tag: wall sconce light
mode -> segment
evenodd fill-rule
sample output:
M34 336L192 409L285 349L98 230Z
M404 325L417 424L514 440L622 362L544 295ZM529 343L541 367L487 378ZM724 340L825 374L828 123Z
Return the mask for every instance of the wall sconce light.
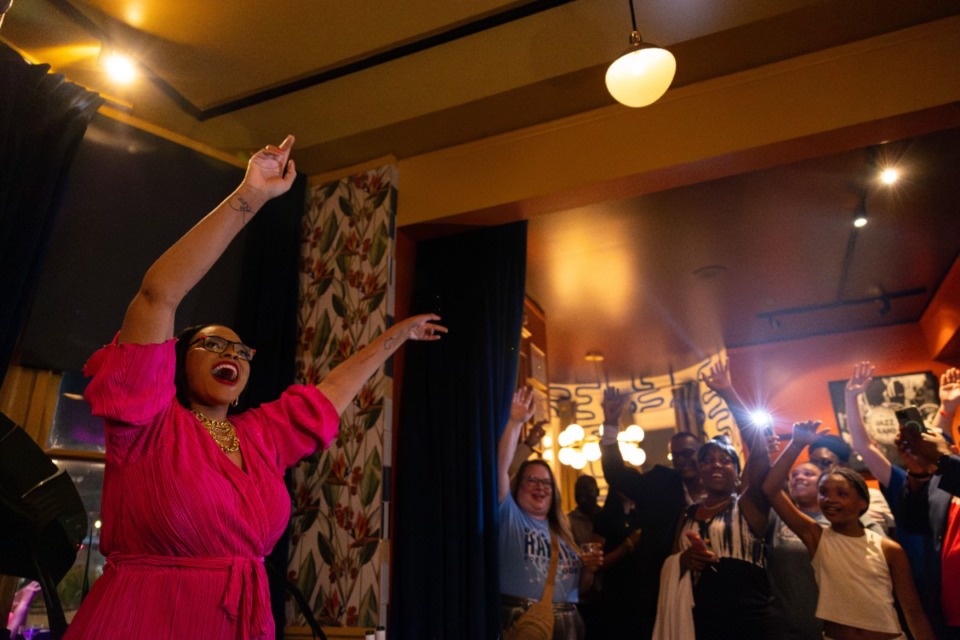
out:
M658 100L666 91L672 82L676 69L676 60L670 52L655 45L644 43L637 27L633 0L628 0L630 6L632 29L629 50L611 64L606 73L605 80L609 92L617 101L626 106L633 107L647 106Z

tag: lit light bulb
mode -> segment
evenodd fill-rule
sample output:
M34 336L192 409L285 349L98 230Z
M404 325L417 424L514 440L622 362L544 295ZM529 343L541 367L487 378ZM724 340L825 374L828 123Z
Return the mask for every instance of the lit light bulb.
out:
M897 181L899 177L899 173L896 169L892 168L887 168L881 172L880 178L883 183L889 185L893 184Z
M862 215L855 218L853 223L856 228L860 228L864 227L868 223L868 219Z
M549 434L545 434L542 439L542 444L545 449L550 449L553 444L553 437Z
M635 49L623 55L611 64L606 73L605 80L609 92L619 102L629 107L644 107L656 101L668 90L676 70L676 61L673 55L664 49L643 44L639 49Z
M628 455L627 460L633 465L638 467L643 465L646 460L646 454L644 450L636 446Z
M574 442L578 441L582 441L584 437L584 430L582 426L576 423L572 423L564 430L571 434L572 439Z
M627 441L632 442L642 442L645 436L645 432L640 426L636 424L632 424L625 429L626 437Z
M573 456L570 463L570 466L575 469L582 469L587 465L587 460L585 456L581 451L577 450L573 450Z
M573 458L574 452L573 448L568 447L564 447L559 450L558 454L558 458L561 463L565 465L570 466Z
M601 451L598 442L589 442L584 444L583 449L583 453L587 460L591 462L595 462L601 458Z

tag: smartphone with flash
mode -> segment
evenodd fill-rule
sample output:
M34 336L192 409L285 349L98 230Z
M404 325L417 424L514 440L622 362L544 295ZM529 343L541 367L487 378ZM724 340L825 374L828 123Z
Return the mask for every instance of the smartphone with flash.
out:
M912 429L919 433L925 433L927 430L922 416L916 407L906 407L906 408L894 411L900 427Z

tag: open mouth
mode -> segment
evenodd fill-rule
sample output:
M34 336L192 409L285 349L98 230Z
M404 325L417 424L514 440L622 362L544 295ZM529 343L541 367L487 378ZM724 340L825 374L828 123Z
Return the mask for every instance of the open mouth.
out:
M227 362L221 362L214 366L210 373L219 381L228 384L236 384L240 374L239 368L235 363Z

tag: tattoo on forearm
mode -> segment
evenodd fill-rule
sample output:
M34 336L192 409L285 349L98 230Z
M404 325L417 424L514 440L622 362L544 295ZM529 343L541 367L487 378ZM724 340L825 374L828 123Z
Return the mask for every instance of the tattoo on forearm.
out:
M242 214L244 223L246 223L247 215L253 213L253 210L249 203L241 196L237 196L237 201L239 202L239 206L234 205L232 198L229 202L230 206L236 211L240 212Z
M387 338L384 344L384 348L385 350L389 350L393 347L394 343L394 337L389 337L391 338Z

